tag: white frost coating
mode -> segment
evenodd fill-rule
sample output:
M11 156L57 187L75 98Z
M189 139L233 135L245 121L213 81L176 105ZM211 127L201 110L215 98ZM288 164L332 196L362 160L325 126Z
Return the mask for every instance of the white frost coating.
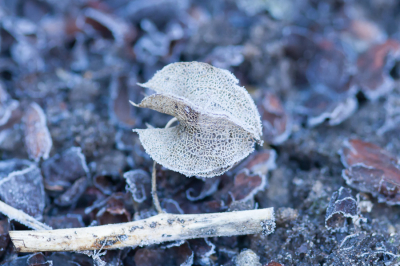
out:
M262 128L261 120L256 107L250 96L244 88L237 85L238 81L230 72L216 68L204 63L192 62L188 63L176 63L166 66L149 81L141 86L154 90L158 93L147 97L136 107L149 108L176 117L180 123L175 127L163 129L136 129L135 132L139 133L139 138L147 153L158 163L170 169L181 173L187 176L194 176L211 177L222 174L231 168L236 163L248 156L254 149L254 141L262 145Z

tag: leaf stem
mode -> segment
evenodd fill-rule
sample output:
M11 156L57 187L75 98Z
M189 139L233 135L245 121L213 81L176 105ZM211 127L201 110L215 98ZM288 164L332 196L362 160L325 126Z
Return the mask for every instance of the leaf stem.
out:
M156 209L159 214L164 213L164 212L162 209L158 198L156 184L156 161L153 162L152 179L152 189L151 193L152 195L153 203Z
M153 162L152 177L152 189L151 193L152 195L153 203L156 209L159 214L164 213L164 212L161 207L158 197L157 193L156 180L156 161ZM166 124L165 128L169 128L173 123L177 121L178 120L174 117Z

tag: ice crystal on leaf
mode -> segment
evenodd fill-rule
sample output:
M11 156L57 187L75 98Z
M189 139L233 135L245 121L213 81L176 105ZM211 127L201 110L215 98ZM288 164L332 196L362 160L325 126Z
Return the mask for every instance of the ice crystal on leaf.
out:
M205 63L192 62L170 64L157 73L146 83L140 85L155 91L156 93L145 98L137 107L148 108L173 116L180 122L177 126L169 128L162 128L134 129L139 135L140 140L146 151L156 162L170 169L181 173L187 176L194 176L211 177L223 174L235 164L249 155L254 149L254 143L262 144L262 130L260 118L256 107L251 97L243 87L238 86L238 80L228 71L214 67Z

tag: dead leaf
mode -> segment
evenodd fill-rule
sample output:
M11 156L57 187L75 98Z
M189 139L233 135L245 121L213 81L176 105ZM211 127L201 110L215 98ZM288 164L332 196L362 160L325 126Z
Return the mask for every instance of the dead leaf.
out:
M39 105L33 102L29 106L26 110L23 121L25 126L25 142L27 150L29 157L35 160L36 162L40 160L40 158L47 159L49 155L52 145L52 140L48 129L46 123L46 117L43 111Z

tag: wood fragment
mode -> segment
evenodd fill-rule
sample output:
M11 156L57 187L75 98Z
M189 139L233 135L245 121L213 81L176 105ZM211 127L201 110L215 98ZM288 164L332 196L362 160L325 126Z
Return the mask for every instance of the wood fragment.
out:
M254 234L258 233L269 234L273 232L275 227L275 222L273 208L261 209L233 212L202 214L184 214L180 215L163 213L146 219L127 223L80 228L33 231L10 231L10 236L12 241L18 252L72 251L76 251L106 249L115 249L127 247L143 246L161 243L167 241L171 241L211 237Z
M20 210L14 208L10 206L2 201L0 201L0 213L2 213L7 216L12 220L14 220L35 230L49 230L53 229L51 227L36 220L36 219Z

